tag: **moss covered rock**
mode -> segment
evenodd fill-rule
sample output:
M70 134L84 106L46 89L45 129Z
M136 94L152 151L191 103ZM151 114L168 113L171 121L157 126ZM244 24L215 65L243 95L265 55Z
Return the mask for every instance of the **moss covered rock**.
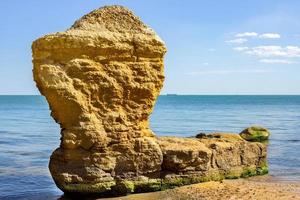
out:
M259 142L268 140L269 136L270 136L270 132L266 128L258 126L254 126L247 128L243 130L240 134L241 137L246 140L249 141Z

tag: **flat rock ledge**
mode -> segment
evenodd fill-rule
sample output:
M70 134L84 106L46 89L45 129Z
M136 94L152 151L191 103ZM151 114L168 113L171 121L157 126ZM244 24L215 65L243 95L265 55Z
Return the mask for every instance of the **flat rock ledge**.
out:
M33 74L38 88L48 101L52 116L61 128L61 140L60 147L55 150L51 156L49 166L51 174L57 186L66 193L75 194L120 195L132 193L156 191L179 186L213 180L231 179L266 174L268 170L266 159L266 144L260 142L248 141L237 134L223 133L216 133L196 138L163 137L157 138L149 127L149 118L164 82L164 68L163 59L167 47L157 34L130 11L122 6L107 6L95 10L76 21L72 27L66 31L47 35L40 38L33 42L32 46L33 58ZM261 129L255 129L255 134Z
M242 139L239 135L231 133L216 133L207 138L202 139L192 138L164 137L156 138L163 154L163 158L160 170L151 174L133 174L129 177L116 177L112 180L98 182L70 183L63 182L63 184L56 182L59 188L66 192L88 194L98 194L106 196L125 195L125 194L134 193L160 191L180 186L210 181L219 181L225 179L231 179L244 178L259 175L263 175L268 173L268 168L266 158L266 144L255 142L249 142ZM55 153L62 155L67 154L64 152L59 152L63 149L61 149Z

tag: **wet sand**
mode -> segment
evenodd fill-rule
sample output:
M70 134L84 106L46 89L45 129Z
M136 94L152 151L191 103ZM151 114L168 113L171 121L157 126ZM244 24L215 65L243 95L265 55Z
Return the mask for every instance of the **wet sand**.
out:
M269 176L263 176L259 177L255 177L244 179L228 180L224 180L220 182L209 182L185 186L169 190L158 192L138 194L135 194L122 197L110 198L106 198L106 200L278 200L300 200L300 182L290 182L277 180Z

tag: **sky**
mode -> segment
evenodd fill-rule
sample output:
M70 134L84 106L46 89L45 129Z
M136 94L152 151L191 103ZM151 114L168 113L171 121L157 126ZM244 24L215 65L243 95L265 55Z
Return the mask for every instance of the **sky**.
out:
M107 5L122 5L128 7L148 25L154 29L161 38L165 41L168 51L165 57L165 73L166 77L162 94L251 94L300 94L300 0L228 0L224 1L212 0L150 0L146 1L130 0L125 1L83 0L28 0L24 1L16 0L0 0L0 95L15 94L39 94L32 77L31 44L34 40L48 33L63 31L71 26L75 20L95 9Z

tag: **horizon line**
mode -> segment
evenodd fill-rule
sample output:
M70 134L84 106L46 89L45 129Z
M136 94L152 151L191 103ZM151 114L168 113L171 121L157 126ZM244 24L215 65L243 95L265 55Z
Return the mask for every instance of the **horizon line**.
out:
M221 94L223 93L217 94L193 94L175 93L167 93L165 94L159 94L159 96L300 96L300 94L254 94L250 93L240 94ZM44 95L38 94L0 94L0 96L42 96Z

